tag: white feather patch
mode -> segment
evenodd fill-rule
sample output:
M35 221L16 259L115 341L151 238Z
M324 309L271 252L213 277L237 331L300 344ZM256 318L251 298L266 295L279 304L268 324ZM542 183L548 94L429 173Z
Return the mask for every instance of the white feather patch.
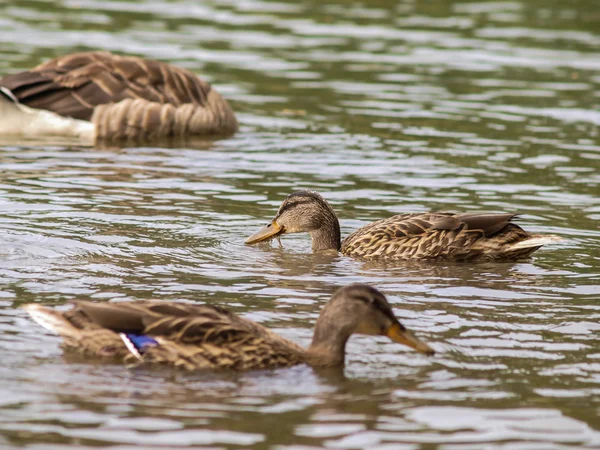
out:
M119 333L119 335L123 341L127 348L135 357L141 361L143 361L143 358L133 343L126 334L122 333Z
M44 307L34 304L28 304L23 307L29 314L35 322L36 322L44 328L56 334L61 334L60 332L64 327L63 321L58 318L51 313L47 312Z
M16 98L12 92L8 89L0 86L0 90L5 95L11 100L15 103L19 103L18 99Z
M559 242L565 240L561 237L556 235L543 235L541 236L535 236L531 238L517 243L510 246L510 250L514 250L542 246L551 243Z
M88 121L80 120L62 116L50 111L32 108L14 101L16 100L10 91L3 89L2 91L6 96L0 95L0 136L17 136L31 138L41 138L51 136L58 137L58 136L75 138L83 140L86 143L93 143L96 133L94 124Z

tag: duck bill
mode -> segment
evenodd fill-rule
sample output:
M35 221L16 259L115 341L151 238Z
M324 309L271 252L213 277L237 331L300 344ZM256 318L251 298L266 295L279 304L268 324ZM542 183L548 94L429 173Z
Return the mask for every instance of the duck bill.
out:
M410 347L416 350L421 353L432 355L436 352L432 348L425 343L414 336L413 334L398 323L397 323L390 326L387 330L385 334L388 337L393 341Z
M270 224L260 230L256 233L249 237L244 243L250 245L264 241L269 240L283 233L285 229L276 222L275 218Z

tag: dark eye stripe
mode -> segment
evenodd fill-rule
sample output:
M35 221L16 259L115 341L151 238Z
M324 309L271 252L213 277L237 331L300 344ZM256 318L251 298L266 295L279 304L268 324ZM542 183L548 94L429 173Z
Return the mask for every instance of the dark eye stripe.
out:
M354 295L353 298L371 305L378 310L383 314L390 319L395 322L397 320L392 311L390 307L385 300L377 297L370 297L359 295ZM404 327L400 324L401 327L404 331Z
M283 205L282 206L279 210L277 216L279 216L284 212L291 209L303 204L311 203L311 201L309 200L305 200L303 201L298 201L291 203L287 203Z

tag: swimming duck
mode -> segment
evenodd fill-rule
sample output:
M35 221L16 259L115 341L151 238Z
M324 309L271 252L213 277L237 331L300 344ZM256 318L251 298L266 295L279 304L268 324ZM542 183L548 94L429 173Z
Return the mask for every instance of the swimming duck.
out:
M166 63L130 56L115 55L108 52L83 52L58 57L25 72L7 75L0 79L0 135L15 135L29 137L58 136L80 138L92 142L96 139L149 139L163 137L234 133L237 129L237 121L228 103L207 83L189 71Z
M317 191L301 190L287 196L269 224L247 239L246 244L253 244L272 239L284 234L308 232L312 239L312 248L315 252L333 250L348 256L364 259L384 259L391 260L414 259L477 260L516 260L525 258L545 244L562 239L552 235L532 235L511 221L517 214L490 214L476 213L458 214L438 212L401 214L365 225L341 241L339 222L330 204Z
M242 318L219 306L186 304L151 301L113 303L74 302L74 307L68 311L61 311L35 304L28 304L23 307L38 323L62 337L64 347L94 355L115 357L127 362L162 363L186 369L220 369L245 370L284 367L305 363L318 367L344 366L346 342L352 334L382 335L431 356L435 351L417 338L398 321L384 295L376 289L367 285L355 284L339 289L324 307L317 321L311 346L306 349L278 335L259 324Z

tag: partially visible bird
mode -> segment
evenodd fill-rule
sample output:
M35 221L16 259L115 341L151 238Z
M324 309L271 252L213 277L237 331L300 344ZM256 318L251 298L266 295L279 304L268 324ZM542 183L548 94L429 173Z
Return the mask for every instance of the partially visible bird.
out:
M238 126L234 113L226 101L207 83L189 71L166 63L133 56L121 56L106 52L97 51L71 54L55 58L25 72L7 75L0 79L0 135L15 135L29 137L58 136L79 138L89 141L100 139L116 140L123 139L145 140L164 137L235 133Z
M467 261L482 260L516 260L525 258L545 244L562 240L556 235L532 235L513 223L514 213L495 214L483 213L472 213L460 214L437 212L409 213L397 215L365 225L347 237L342 242L339 222L331 206L321 195L314 191L301 190L288 195L269 224L247 239L245 244L253 244L272 239L284 234L306 232L311 235L313 251L339 251L344 255L364 259L383 259L392 260L415 259L437 259Z
M162 363L186 369L220 369L245 370L284 367L305 363L318 367L344 366L346 343L352 334L382 335L429 355L434 353L433 349L417 338L398 321L384 295L376 289L367 285L356 284L339 289L322 310L316 324L312 344L306 349L278 335L259 324L242 318L219 306L186 304L151 301L111 303L74 302L73 309L62 312L36 304L28 304L23 307L38 323L63 337L63 347L93 355L114 357L127 362Z

